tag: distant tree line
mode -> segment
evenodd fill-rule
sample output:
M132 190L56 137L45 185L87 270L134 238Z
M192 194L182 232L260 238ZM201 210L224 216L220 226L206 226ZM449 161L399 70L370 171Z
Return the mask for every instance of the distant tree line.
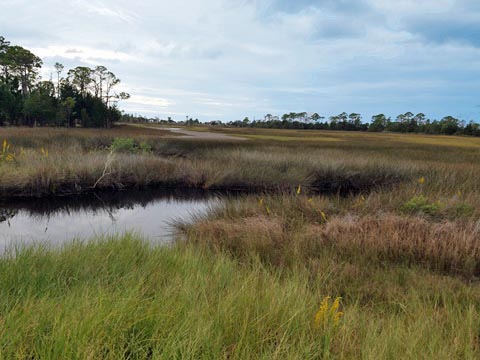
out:
M222 125L234 127L267 128L284 129L305 129L328 130L359 131L382 132L382 131L406 133L418 133L452 135L463 135L480 136L480 125L473 121L467 122L451 116L446 116L439 120L432 120L427 118L424 113L414 114L410 112L399 115L393 120L383 114L373 115L370 122L363 122L361 114L355 113L348 114L344 112L338 115L330 116L328 120L316 113L310 114L305 112L297 113L292 112L279 117L268 114L261 120L250 121L248 117L241 120L232 121Z
M214 126L222 126L242 128L262 128L285 129L355 131L383 132L418 133L445 135L461 135L480 136L480 125L473 121L466 122L451 116L446 116L439 120L428 119L423 113L415 114L409 112L399 115L393 120L383 114L373 115L370 122L363 122L361 114L355 113L348 114L344 112L340 114L326 118L315 113L309 114L305 112L297 113L291 112L280 117L268 114L263 119L250 121L247 116L242 120L231 121L226 123L219 120L211 121L203 124ZM155 123L167 125L181 125L192 126L202 124L198 119L187 118L186 120L176 121L169 117L165 120L157 117L149 118L139 115L123 114L120 121L135 123Z
M121 81L103 65L92 68L81 66L66 71L61 63L55 63L55 77L47 81L40 79L39 72L43 64L41 59L27 49L20 46L10 44L4 37L0 35L0 126L7 125L40 126L56 126L109 127L116 121L120 120L121 114L116 105L119 100L129 98L129 94L122 92L117 94L114 89Z

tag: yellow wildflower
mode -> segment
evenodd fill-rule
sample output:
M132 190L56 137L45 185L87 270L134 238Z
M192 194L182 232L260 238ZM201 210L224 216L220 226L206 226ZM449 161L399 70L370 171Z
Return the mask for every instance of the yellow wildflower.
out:
M41 148L41 152L47 159L48 157L48 149L44 149L43 145Z
M332 304L330 296L326 296L322 301L318 310L315 315L314 320L314 324L317 329L323 326L331 326L335 327L338 323L343 315L343 312L339 311L341 297L336 297Z
M326 214L322 211L320 212L323 220L324 221L326 222L327 220Z
M337 311L334 316L333 321L334 325L337 325L338 324L340 320L343 315L343 312L339 311Z
M425 177L422 176L422 177L418 179L418 183L420 184L424 184L425 182Z
M337 297L334 301L332 305L331 310L332 312L336 312L338 310L341 298L339 297Z
M319 308L319 309L315 315L314 322L316 327L319 328L322 324L323 323L329 308L330 296L328 296L323 299Z

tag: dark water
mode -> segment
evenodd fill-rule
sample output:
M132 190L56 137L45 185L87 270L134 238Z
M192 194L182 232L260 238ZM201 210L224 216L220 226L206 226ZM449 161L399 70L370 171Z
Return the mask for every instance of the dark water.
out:
M192 220L193 216L203 214L212 206L219 203L220 199L218 195L205 192L182 190L175 191L155 190L92 194L75 197L35 199L22 199L0 203L0 251L4 250L7 245L19 243L44 242L53 245L72 240L73 238L88 239L101 235L105 235L130 231L137 231L154 241L167 242L172 240L174 233L171 225L172 221L180 219L186 221Z

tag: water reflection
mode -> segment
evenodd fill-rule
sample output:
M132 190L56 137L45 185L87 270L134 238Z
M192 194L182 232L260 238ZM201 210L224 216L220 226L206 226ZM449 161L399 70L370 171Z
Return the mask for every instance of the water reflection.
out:
M172 239L171 221L180 218L188 221L193 215L205 213L209 207L219 202L219 195L195 190L182 189L180 190L158 190L136 191L104 193L62 198L22 199L0 202L0 245L2 249L10 243L46 242L53 244L69 241L74 238L88 239L96 236L128 231L138 231L153 240L166 242Z

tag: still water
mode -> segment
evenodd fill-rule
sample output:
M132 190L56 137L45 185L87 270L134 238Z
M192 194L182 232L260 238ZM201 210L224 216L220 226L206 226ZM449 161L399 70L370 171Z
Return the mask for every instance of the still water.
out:
M220 196L211 193L183 190L174 191L156 190L92 194L75 197L36 199L18 199L6 202L0 202L0 252L11 244L41 242L54 245L69 241L75 238L82 239L90 239L97 236L132 231L137 231L153 241L168 242L173 239L174 233L172 222L176 220L191 221L193 217L205 214L210 207L214 206L220 202Z

